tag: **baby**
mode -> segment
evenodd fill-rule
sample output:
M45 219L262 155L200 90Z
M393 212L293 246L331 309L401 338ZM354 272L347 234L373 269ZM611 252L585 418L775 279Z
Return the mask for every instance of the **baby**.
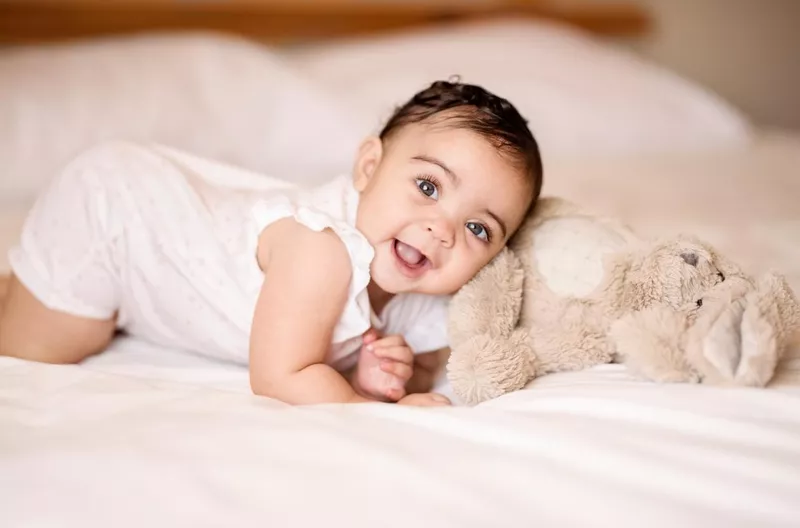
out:
M368 137L359 148L351 174L309 190L167 148L118 142L95 147L69 163L37 201L25 223L20 243L9 253L13 272L0 303L0 354L49 363L76 363L106 348L117 329L163 346L181 348L218 359L248 363L252 392L294 404L379 401L422 406L449 405L446 397L429 392L447 354L446 301L504 247L537 199L543 182L539 148L524 119L509 102L475 85L440 81L415 95L392 115L378 137Z

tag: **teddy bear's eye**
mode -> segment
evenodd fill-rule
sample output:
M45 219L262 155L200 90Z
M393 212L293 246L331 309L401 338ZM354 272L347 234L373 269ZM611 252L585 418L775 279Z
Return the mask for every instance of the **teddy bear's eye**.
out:
M724 282L725 280L725 276L720 270L719 272L718 270L717 275L720 279L720 282Z
M703 301L702 299L698 299L696 302L696 306L699 308L702 307L703 303Z

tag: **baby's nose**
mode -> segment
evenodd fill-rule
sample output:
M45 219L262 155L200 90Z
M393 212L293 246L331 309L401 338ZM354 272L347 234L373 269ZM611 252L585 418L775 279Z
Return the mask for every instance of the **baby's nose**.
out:
M428 232L430 232L432 236L444 246L448 248L453 246L455 235L455 231L452 225L452 223L442 218L437 218L428 222L427 227Z

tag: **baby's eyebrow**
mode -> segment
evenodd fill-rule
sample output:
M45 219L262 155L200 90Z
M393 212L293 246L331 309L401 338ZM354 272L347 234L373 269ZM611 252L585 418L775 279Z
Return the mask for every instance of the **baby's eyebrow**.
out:
M450 169L444 162L436 158L424 155L418 155L411 158L412 160L421 161L436 165L440 167L450 179L454 187L457 187L460 183L460 179L457 174Z

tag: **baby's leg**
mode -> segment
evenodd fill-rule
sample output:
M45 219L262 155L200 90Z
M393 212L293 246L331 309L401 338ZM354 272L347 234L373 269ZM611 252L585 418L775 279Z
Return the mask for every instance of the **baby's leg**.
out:
M0 354L37 361L55 363L74 363L103 350L113 336L119 304L120 273L118 248L124 246L121 234L124 227L124 202L114 185L120 164L118 149L113 144L90 150L74 160L56 177L37 201L27 218L18 245L11 249L9 257L13 275L7 282L7 290L0 315Z
M76 363L103 350L109 343L115 331L115 321L84 318L50 309L43 304L14 277L0 279L0 339L0 355L48 363ZM3 285L7 289L3 297Z
M0 324L1 324L5 303L10 282L10 275L0 275Z
M8 291L10 280L10 275L2 275L0 278L0 318L2 315L2 311L5 299Z

